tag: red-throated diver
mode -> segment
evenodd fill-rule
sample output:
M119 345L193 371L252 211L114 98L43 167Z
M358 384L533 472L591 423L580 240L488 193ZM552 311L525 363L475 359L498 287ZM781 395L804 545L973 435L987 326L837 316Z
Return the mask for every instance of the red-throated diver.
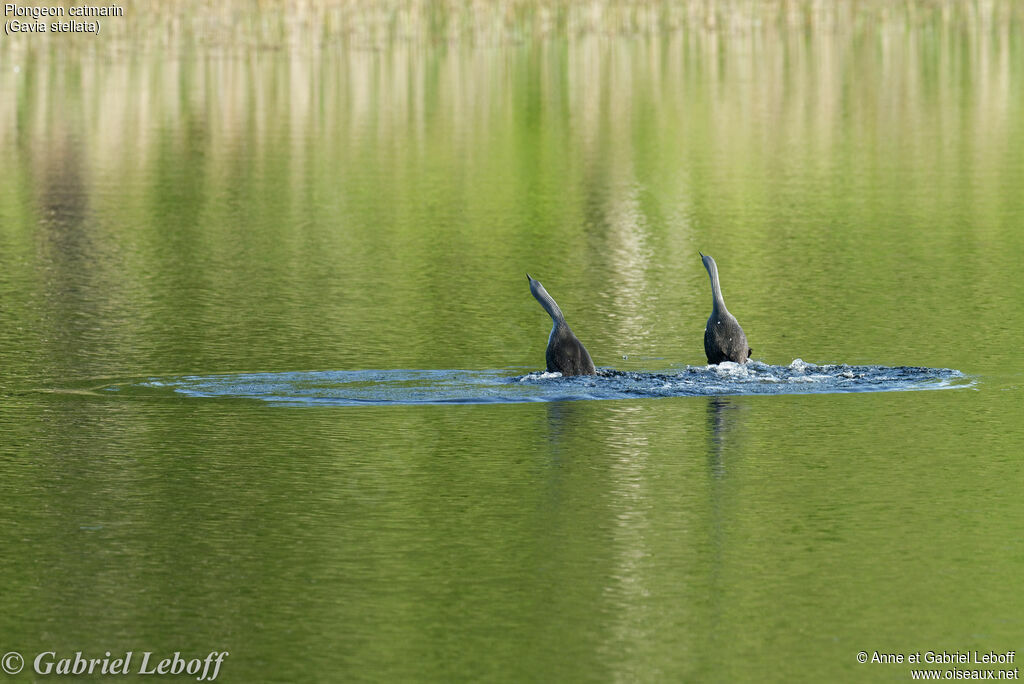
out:
M724 361L730 361L741 364L746 363L752 351L748 346L747 338L737 320L727 309L721 291L717 266L713 258L699 252L704 266L710 276L713 299L713 307L705 329L704 344L708 364L718 364Z
M534 279L527 273L531 293L552 318L553 324L546 351L547 372L560 372L563 376L584 375L595 375L595 367L589 354L584 346L573 333L566 322L562 311L540 282Z

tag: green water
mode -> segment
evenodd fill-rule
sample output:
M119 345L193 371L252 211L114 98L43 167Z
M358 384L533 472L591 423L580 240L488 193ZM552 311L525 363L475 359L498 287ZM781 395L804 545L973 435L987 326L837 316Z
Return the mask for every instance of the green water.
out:
M832 15L820 5L758 13L741 2L709 15L620 13L588 25L586 10L517 9L459 33L448 24L348 33L337 15L308 41L302 20L217 34L192 13L179 29L130 16L98 37L0 36L0 652L75 654L228 652L221 681L909 681L910 664L857 664L857 652L1024 651L1024 364L1024 15L1014 2L956 4L911 3ZM542 368L550 320L529 293L525 271L544 281L600 368L670 372L705 363L702 340L711 298L698 249L718 259L726 299L760 360L955 368L973 379L971 386L934 392L707 397L482 405L289 408L248 400L100 390L178 374L383 369L507 369L510 376Z

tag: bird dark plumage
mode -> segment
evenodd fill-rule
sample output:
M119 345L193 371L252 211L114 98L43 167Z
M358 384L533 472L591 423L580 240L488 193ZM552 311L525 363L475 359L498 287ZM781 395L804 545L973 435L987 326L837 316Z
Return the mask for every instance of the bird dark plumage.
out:
M705 351L709 364L718 364L724 361L730 361L741 364L746 363L753 351L748 345L745 333L736 319L726 308L721 291L717 266L713 258L699 253L710 278L713 298L713 308L706 325L704 340Z
M560 372L563 376L584 375L593 375L596 371L592 359L584 346L573 333L566 322L564 316L554 299L549 295L540 282L534 279L527 273L531 292L552 318L553 324L546 351L546 363L548 372Z

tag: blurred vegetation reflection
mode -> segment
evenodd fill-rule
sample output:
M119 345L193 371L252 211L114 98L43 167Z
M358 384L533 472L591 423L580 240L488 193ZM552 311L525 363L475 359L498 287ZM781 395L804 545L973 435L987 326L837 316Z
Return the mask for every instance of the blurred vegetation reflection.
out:
M854 654L863 648L1013 649L1024 605L1014 592L1023 556L1019 333L1024 327L1024 3L1011 0L603 2L181 2L125 2L126 17L106 20L100 36L17 35L0 37L0 497L4 646L15 650L230 649L232 681L344 679L437 680L860 681ZM970 390L853 395L703 398L475 406L282 409L236 399L145 398L96 387L172 374L367 369L541 369L550 322L525 286L527 269L552 292L599 367L655 371L705 363L702 336L711 303L699 249L718 260L728 301L760 360L953 367L980 379Z
M890 270L889 297L927 269L945 269L963 246L979 263L1005 254L1007 243L1018 246L1024 145L1022 8L1014 2L824 3L347 3L267 4L258 14L235 3L133 3L103 38L17 37L0 42L0 90L1 144L6 172L0 203L8 286L27 286L52 305L16 296L11 309L27 338L45 341L36 352L57 358L56 372L108 373L101 348L118 341L120 370L216 370L533 364L536 318L514 274L528 266L559 292L599 366L631 353L699 363L699 345L666 346L661 339L689 340L705 305L696 249L713 245L760 357L779 362L799 355L856 362L799 334L782 343L774 320L799 321L808 307L828 311L854 339L873 327L862 264L848 260L855 250L899 243L901 268ZM996 285L985 268L973 282L943 283L951 297L970 299ZM240 329L266 343L246 353L233 344ZM937 264L930 252L935 241L949 246ZM833 282L844 282L849 298L835 301ZM932 363L932 359L881 358L866 361ZM794 271L806 280L799 286L779 276Z

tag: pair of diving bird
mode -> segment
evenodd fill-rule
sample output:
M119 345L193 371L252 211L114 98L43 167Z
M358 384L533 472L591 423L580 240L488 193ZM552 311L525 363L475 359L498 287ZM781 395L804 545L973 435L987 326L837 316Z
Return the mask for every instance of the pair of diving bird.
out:
M708 364L717 364L727 361L743 364L747 362L753 351L748 346L745 334L737 320L727 309L722 296L717 265L712 257L699 252L704 266L710 277L713 300L713 307L705 329L704 344ZM547 372L560 372L563 376L594 375L596 370L588 351L570 329L560 308L540 282L534 279L527 273L531 292L554 321L546 351Z

